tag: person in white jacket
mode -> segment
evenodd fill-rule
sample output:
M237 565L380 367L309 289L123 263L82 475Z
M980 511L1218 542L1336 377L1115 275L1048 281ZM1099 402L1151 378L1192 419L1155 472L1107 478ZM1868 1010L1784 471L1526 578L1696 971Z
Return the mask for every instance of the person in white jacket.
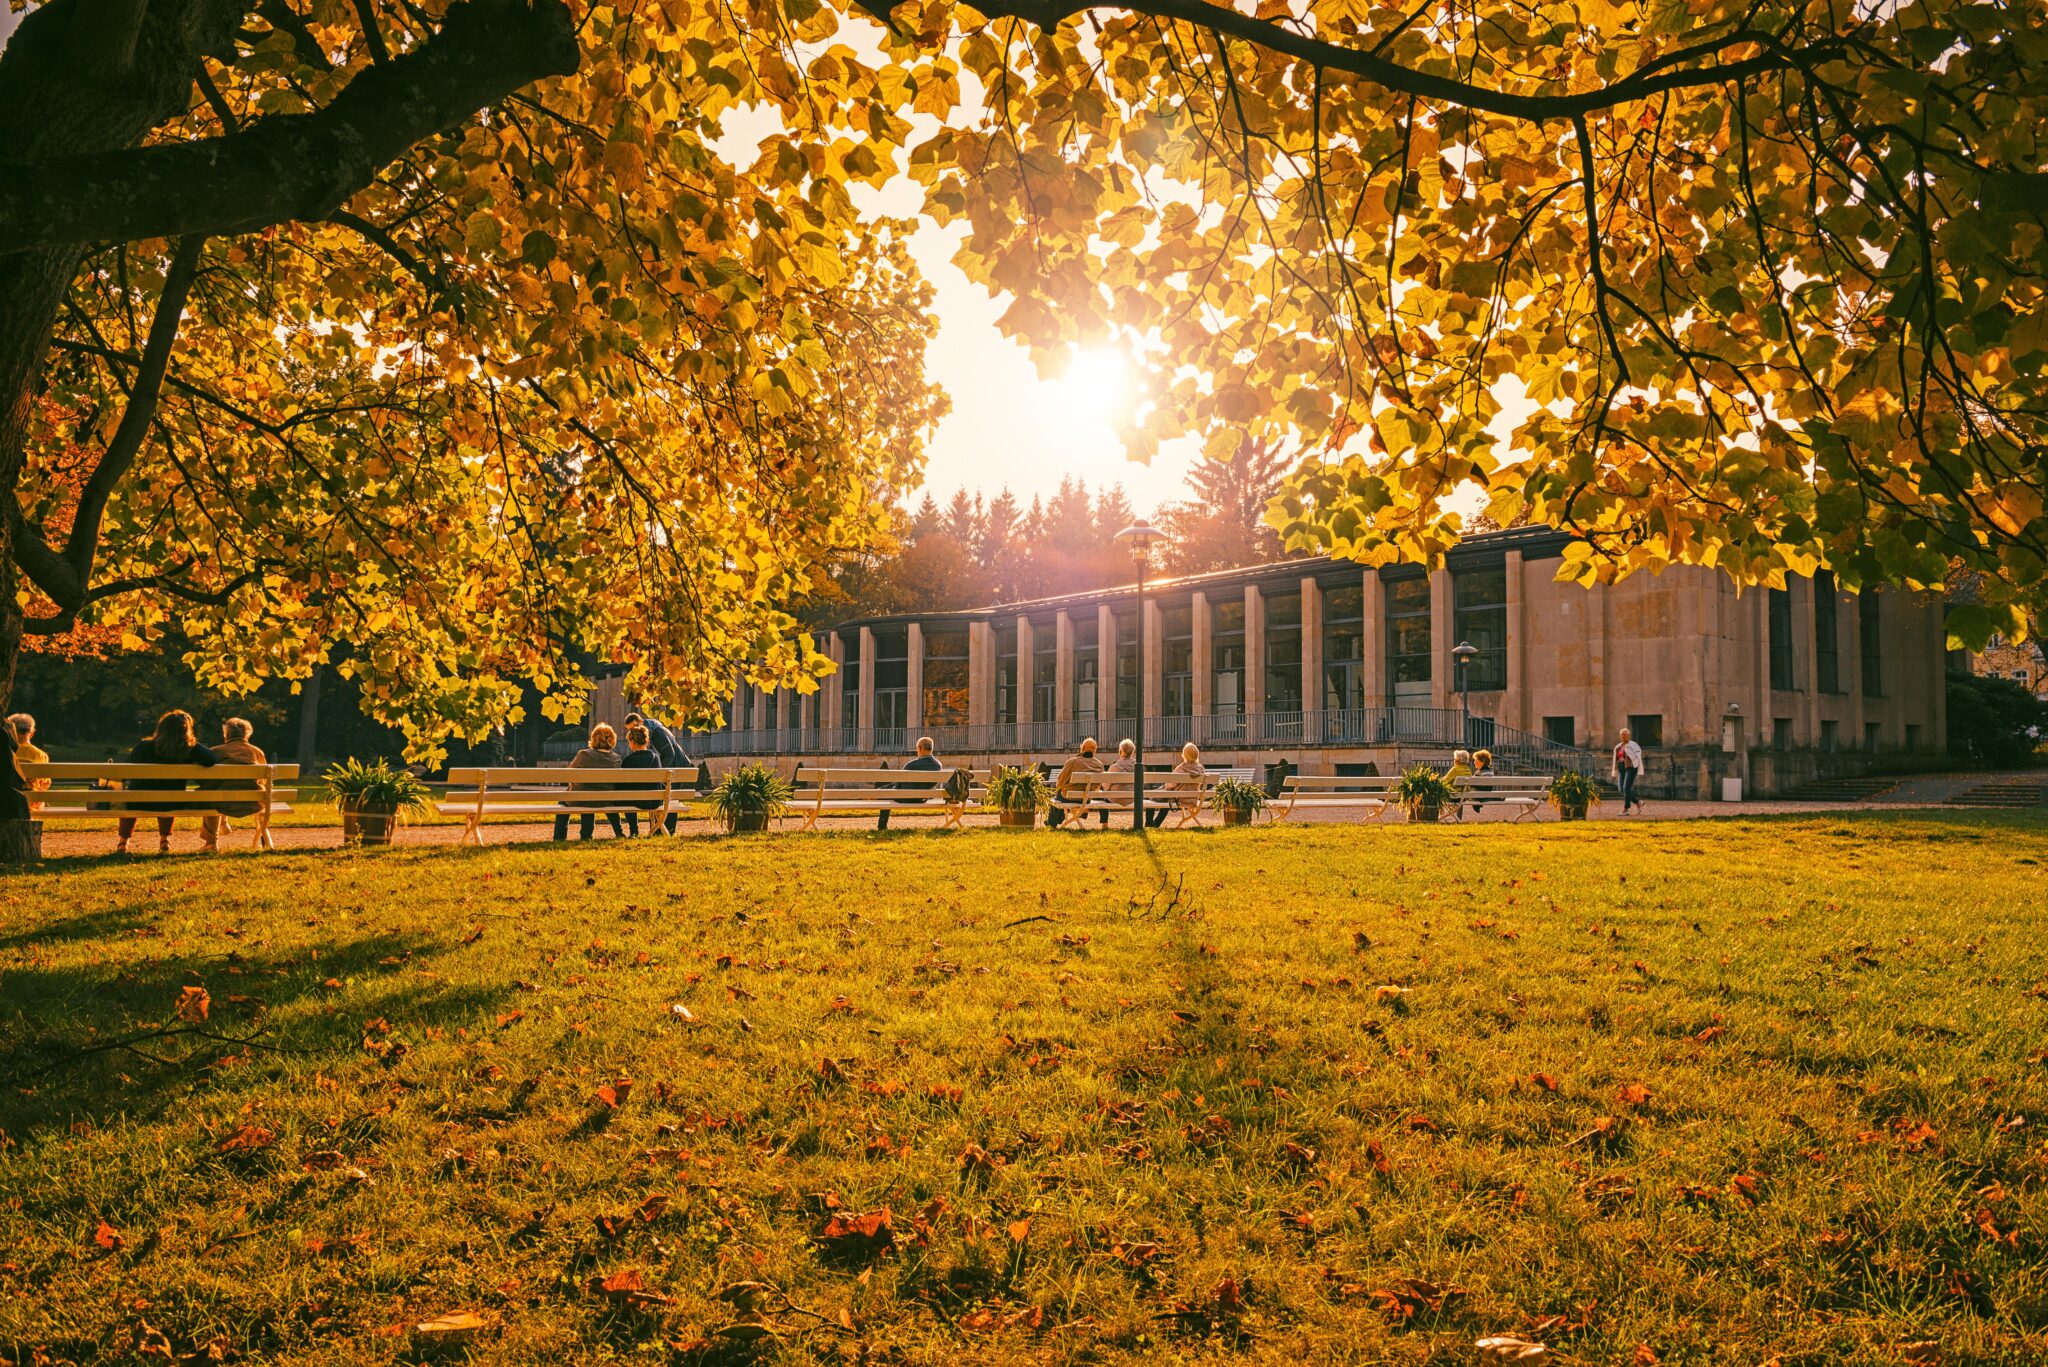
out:
M1634 790L1643 770L1644 758L1642 748L1633 739L1629 730L1625 728L1619 732L1618 742L1612 751L1611 776L1622 796L1624 816L1633 808L1640 809L1642 805Z

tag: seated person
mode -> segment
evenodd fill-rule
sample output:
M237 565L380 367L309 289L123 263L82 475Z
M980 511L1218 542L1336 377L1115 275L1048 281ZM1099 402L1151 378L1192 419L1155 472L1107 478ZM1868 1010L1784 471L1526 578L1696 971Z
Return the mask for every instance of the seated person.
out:
M1198 813L1201 801L1201 779L1207 772L1201 761L1199 749L1192 741L1182 747L1181 760L1172 771L1175 775L1192 776L1170 784L1177 789L1191 792L1190 796L1181 798L1181 806L1184 813Z
M1465 790L1464 780L1472 776L1474 772L1471 752L1461 748L1454 751L1453 762L1443 776L1455 794L1462 795ZM1459 799L1450 805L1456 819L1461 820L1465 803Z
M1110 772L1135 774L1138 770L1135 741L1127 738L1119 742L1117 759L1108 766ZM1146 826L1156 828L1163 822L1167 809L1162 806L1147 806L1143 814Z
M210 748L219 764L262 765L268 763L264 752L252 744L253 726L248 720L231 717L222 723L222 742ZM256 803L221 804L220 815L208 815L202 818L202 833L207 851L217 851L219 834L230 827L226 816L254 814L258 809ZM251 785L245 780L223 780L217 784L202 782L199 787L245 788Z
M621 769L657 769L666 767L651 746L651 731L643 723L629 719L625 729L628 752L621 762ZM639 833L639 818L637 810L623 814L628 834L637 837ZM647 801L637 801L632 805L642 811L657 812L663 807L663 800L658 797ZM622 789L644 789L659 793L664 785L657 783L629 783L622 781L618 786ZM649 835L663 828L660 822L651 815L649 821ZM673 833L672 823L667 829Z
M935 757L935 743L931 737L920 737L915 744L915 757L904 764L904 771L930 772L941 771L944 766ZM890 812L884 808L878 812L876 827L877 831L889 829ZM924 785L901 785L923 789Z
M211 750L197 743L193 718L184 710L171 710L161 716L153 734L140 742L130 751L127 762L133 764L213 767L217 761ZM186 791L187 783L181 779L157 780L136 778L127 785L130 791ZM121 816L117 822L117 853L126 853L138 818L134 816ZM167 853L175 819L173 815L158 816L159 853ZM180 807L176 804L163 804L155 809L175 813ZM152 809L150 804L130 801L126 804L132 808Z
M601 723L591 729L587 746L576 753L569 767L573 769L616 769L622 766L622 757L616 752L617 734L610 725ZM594 837L595 813L585 813L579 816L579 839L587 841ZM555 817L553 840L566 842L569 816L565 813ZM623 838L624 831L619 812L605 812L606 817L615 837ZM565 800L567 806L588 805Z
M1097 757L1097 742L1092 736L1081 741L1076 753L1063 764L1054 780L1055 799L1065 800L1074 795L1071 788L1073 776L1077 774L1105 772L1105 766ZM1059 827L1067 814L1056 802L1047 815L1048 827ZM1109 813L1105 808L1101 813L1102 825L1107 826Z
M6 727L15 742L15 757L18 765L35 764L46 764L50 762L48 754L33 743L37 725L32 715L23 712L11 715L6 720ZM30 792L47 791L51 786L49 778L37 778L28 784ZM31 807L37 809L43 805L42 801L31 799Z

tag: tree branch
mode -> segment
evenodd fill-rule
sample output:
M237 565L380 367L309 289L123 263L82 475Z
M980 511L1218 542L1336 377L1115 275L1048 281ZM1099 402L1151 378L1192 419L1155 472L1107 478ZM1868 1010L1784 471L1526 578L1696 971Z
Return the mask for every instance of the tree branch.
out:
M0 254L81 242L243 232L288 220L326 218L408 148L539 79L575 72L580 58L571 14L563 0L456 0L438 33L419 48L362 72L324 108L312 114L275 116L221 137L22 165L0 164Z
M133 464L149 431L189 292L196 276L204 238L192 236L179 240L163 286L121 422L81 490L63 552L58 552L21 518L19 505L9 499L8 512L13 525L13 553L17 564L59 607L75 611L85 603L105 509L114 491Z

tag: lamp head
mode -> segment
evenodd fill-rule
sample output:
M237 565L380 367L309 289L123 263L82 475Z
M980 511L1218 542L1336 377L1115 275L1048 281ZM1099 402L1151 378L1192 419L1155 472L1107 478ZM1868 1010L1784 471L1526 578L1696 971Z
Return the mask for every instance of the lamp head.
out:
M1464 668L1481 652L1468 642L1461 642L1451 651L1459 668Z
M1141 565L1148 563L1153 549L1157 544L1165 539L1165 533L1141 519L1116 534L1115 540L1126 545L1131 552L1135 561Z

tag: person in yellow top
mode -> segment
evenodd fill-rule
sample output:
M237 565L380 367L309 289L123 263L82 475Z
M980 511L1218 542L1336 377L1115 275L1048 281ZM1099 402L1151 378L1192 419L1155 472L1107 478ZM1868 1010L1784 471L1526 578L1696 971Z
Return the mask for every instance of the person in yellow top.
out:
M48 754L32 743L37 724L32 715L22 712L6 717L6 724L14 739L16 748L16 760L18 764L44 764L50 762ZM28 786L37 792L49 790L51 784L49 778L37 778ZM40 809L44 803L40 801L31 801L31 809Z
M1474 776L1471 753L1463 748L1454 751L1453 762L1443 776L1455 794L1462 796L1465 787L1464 780ZM1464 802L1460 800L1453 803L1452 809L1456 819L1462 820Z

